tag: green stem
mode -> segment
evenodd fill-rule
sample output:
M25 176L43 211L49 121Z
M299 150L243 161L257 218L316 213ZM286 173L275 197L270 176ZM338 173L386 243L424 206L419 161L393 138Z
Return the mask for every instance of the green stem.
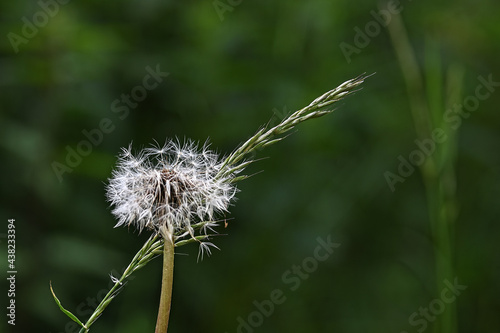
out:
M443 120L443 99L440 56L434 44L426 44L426 67L427 100L425 95L424 82L417 61L400 17L394 17L393 22L388 27L401 68L404 76L417 135L420 140L429 140L434 129L445 131L447 140L438 147L434 153L427 156L425 163L421 167L422 177L425 185L431 232L434 245L435 259L436 293L441 294L444 280L454 278L453 258L454 252L453 236L454 232L454 222L456 217L455 206L456 195L455 190L456 179L454 170L456 142L456 134ZM445 311L439 316L434 325L434 333L452 333L457 331L456 310L456 304L448 304ZM457 69L451 69L449 82L452 93L448 102L448 108L458 101L461 88L461 71Z
M444 194L442 190L442 179L440 178L427 175L424 180L428 205L432 237L434 244L436 280L436 291L439 293L443 288L443 281L447 279L452 279L454 277L452 263L452 245L450 237L450 229L451 227L446 208ZM456 332L455 327L455 303L447 304L446 309L439 317L434 326L434 332L445 333L449 333Z
M174 257L174 243L171 235L164 235L163 267L162 278L162 284L161 291L160 302L156 327L155 333L167 333L170 311L173 279Z

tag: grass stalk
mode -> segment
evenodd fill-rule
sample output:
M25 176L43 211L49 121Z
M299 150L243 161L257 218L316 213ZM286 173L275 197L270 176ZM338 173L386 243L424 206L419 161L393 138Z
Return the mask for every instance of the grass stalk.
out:
M439 295L443 288L443 280L451 280L455 277L453 266L454 251L453 238L454 222L456 217L455 200L456 179L454 170L456 143L456 133L443 119L444 111L459 100L462 78L461 70L456 67L450 68L447 83L450 88L445 106L442 88L443 84L442 69L439 53L435 45L428 41L426 45L425 62L425 77L423 77L400 16L395 16L388 28L399 63L405 80L414 124L417 136L421 140L430 140L434 129L442 129L446 136L446 141L440 144L434 142L435 150L420 167L426 195L430 227L434 248L435 272L435 294ZM434 333L452 333L457 331L456 314L456 304L448 304L444 312L437 317L434 327Z

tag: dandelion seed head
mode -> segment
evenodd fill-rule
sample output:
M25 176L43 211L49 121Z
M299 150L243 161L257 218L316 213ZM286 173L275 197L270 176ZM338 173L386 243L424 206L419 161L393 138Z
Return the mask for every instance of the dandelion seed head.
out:
M221 177L216 177L222 166L217 154L212 151L205 144L200 150L193 141L188 141L182 145L175 141L168 141L161 147L152 147L144 149L136 155L132 154L131 147L123 149L118 159L117 165L106 188L107 199L113 207L112 212L118 220L116 226L126 225L135 227L141 232L144 228L158 231L165 227L173 234L180 234L186 231L191 231L191 224L201 221L213 221L217 214L227 212L230 203L236 192L235 186L231 184L232 175Z

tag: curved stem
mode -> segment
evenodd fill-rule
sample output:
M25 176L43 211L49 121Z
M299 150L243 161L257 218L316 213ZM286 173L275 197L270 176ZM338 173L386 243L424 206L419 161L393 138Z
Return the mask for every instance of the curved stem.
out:
M174 244L172 236L170 233L163 233L164 239L163 263L162 280L160 302L155 333L166 333L168 328L169 316L170 312L173 278L174 256Z

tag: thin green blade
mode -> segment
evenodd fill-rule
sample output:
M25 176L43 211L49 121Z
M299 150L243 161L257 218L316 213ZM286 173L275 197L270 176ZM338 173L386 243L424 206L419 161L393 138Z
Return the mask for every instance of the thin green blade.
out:
M50 289L55 301L59 307L61 311L65 314L71 319L77 323L81 326L86 329L85 325L74 315L69 311L64 308L59 300L56 296L54 292L50 281Z

